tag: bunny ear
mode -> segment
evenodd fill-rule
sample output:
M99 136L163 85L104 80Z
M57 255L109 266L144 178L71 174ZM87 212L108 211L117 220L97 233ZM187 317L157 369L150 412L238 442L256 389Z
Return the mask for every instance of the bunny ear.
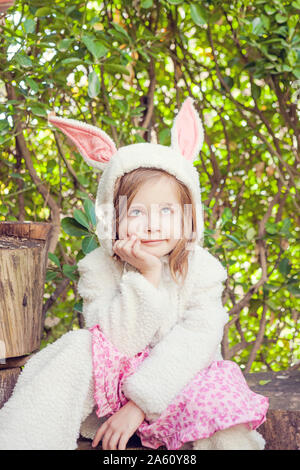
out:
M88 165L103 170L113 155L117 152L117 148L112 140L105 132L94 126L75 120L62 118L55 116L55 113L52 112L48 114L48 122L59 128L68 137L74 142Z
M192 162L197 158L198 154L202 147L204 139L204 132L201 120L193 105L193 100L189 97L184 102L174 122L171 132L171 146L180 152L184 158Z

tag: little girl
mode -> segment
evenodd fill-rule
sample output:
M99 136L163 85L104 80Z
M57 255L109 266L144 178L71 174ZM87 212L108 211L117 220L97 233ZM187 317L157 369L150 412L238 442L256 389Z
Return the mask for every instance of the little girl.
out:
M196 449L264 449L264 440L255 429L265 421L269 399L250 391L239 368L234 362L221 359L220 344L228 317L221 300L226 271L220 262L202 247L204 227L198 174L193 164L203 143L203 127L189 97L183 105L173 125L171 147L146 143L130 145L117 150L113 141L102 131L92 126L51 115L48 120L74 141L88 164L103 170L96 198L97 233L101 246L84 257L78 264L80 275L78 290L83 299L83 313L87 328L68 333L38 353L26 363L11 397L0 412L0 449L75 449L79 433L93 439L93 446L97 446L101 439L103 449L125 449L129 438L136 432L144 446L155 449L164 445L170 450L187 448Z

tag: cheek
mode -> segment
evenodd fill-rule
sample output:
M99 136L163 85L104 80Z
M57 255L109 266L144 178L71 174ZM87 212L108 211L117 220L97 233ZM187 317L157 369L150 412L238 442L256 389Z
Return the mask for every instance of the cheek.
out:
M174 238L178 239L181 238L182 228L181 230L182 219L180 214L174 214L171 216L162 218L161 227L163 232L166 236L166 238Z
M142 217L129 218L131 217L127 218L124 218L120 224L119 227L119 238L127 238L127 234L129 235L133 234L140 235L144 234L146 231L146 223L144 218Z

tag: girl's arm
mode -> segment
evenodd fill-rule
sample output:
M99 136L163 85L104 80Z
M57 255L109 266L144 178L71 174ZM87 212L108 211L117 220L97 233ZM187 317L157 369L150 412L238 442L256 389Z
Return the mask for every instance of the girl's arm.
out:
M226 272L222 265L214 257L214 262L219 264L218 268L212 276L210 282L204 287L200 287L199 279L194 278L194 286L187 306L184 320L176 324L172 330L152 349L149 355L140 365L137 371L126 379L123 388L126 397L134 401L144 412L148 420L156 419L167 407L184 386L193 378L198 371L208 366L215 359L223 334L223 329L229 318L227 313L223 307L221 297L223 289L222 283L227 277ZM208 281L210 269L206 264L207 280ZM209 261L211 261L212 255L209 255Z
M150 343L161 324L162 314L168 306L168 299L166 293L159 291L151 281L138 272L130 271L124 274L117 270L116 262L107 256L100 247L89 254L77 263L80 274L78 290L83 299L83 314L87 328L99 324L103 332L119 351L130 357L140 352Z

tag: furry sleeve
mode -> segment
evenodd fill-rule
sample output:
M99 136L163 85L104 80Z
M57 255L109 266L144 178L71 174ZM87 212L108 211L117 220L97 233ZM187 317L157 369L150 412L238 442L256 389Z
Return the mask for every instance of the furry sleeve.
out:
M144 349L152 340L160 326L162 313L167 307L168 300L165 293L160 291L154 286L139 272L130 271L122 275L116 272L111 260L98 249L88 255L78 263L80 278L78 285L78 290L83 299L83 314L87 328L99 324L104 334L121 353L131 357Z
M226 272L223 267L219 272L223 278L216 275L215 282L203 288L195 284L187 306L184 319L175 325L171 331L154 347L135 373L128 377L124 384L123 390L127 398L135 402L145 413L147 420L157 419L180 391L195 375L198 371L208 366L213 361L222 339L224 326L227 322L229 317L222 304L221 296L223 289L222 282Z

